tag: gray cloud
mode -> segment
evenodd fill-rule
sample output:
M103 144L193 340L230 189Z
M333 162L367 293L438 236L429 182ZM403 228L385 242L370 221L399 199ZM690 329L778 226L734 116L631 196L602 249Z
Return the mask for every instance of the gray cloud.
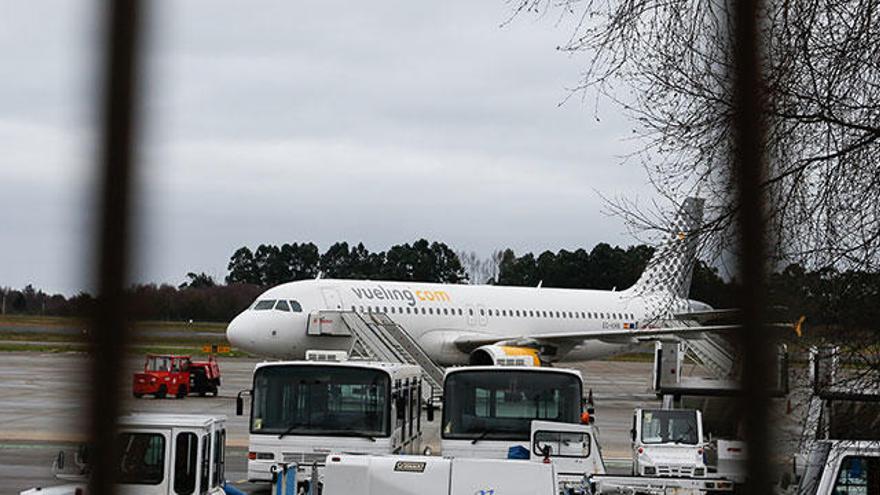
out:
M529 250L587 247L601 241L631 243L620 220L603 216L596 190L609 194L651 195L640 168L620 165L619 156L633 151L629 125L612 107L602 108L602 123L593 120L593 108L575 99L558 108L585 62L559 54L555 49L569 31L547 19L522 18L499 28L509 14L504 2L380 3L163 1L153 4L144 103L144 144L140 177L137 279L177 282L191 269L223 276L230 252L242 245L313 240L323 247L336 240L363 241L373 250L424 236L483 253L502 247ZM53 31L33 33L39 7L20 1L0 38L5 59L14 58L16 67L0 69L6 80L0 99L0 139L8 165L0 171L0 206L7 212L29 196L39 201L25 220L3 215L0 250L3 261L0 284L18 286L31 282L68 293L87 285L81 257L88 247L88 198L93 145L94 27L90 2L63 2L68 19L54 19Z

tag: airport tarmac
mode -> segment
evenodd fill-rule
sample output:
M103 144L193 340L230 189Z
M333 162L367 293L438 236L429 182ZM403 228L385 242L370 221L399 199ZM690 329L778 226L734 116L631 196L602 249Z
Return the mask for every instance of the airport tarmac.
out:
M51 475L50 466L59 448L84 440L86 415L80 400L88 393L101 393L90 388L86 375L87 357L82 353L50 353L8 352L0 358L0 481L0 493L15 493L26 488L58 484ZM632 410L637 407L659 407L659 402L649 390L652 362L594 361L570 366L582 370L587 390L593 391L604 456L620 467L629 456L629 434ZM239 390L250 388L251 372L259 359L245 358L220 358L222 385L218 398L190 396L185 399L134 399L129 391L132 372L142 369L143 361L139 358L126 360L126 369L121 369L126 411L134 412L192 413L228 416L228 441L227 472L231 481L240 482L245 476L248 427L246 417L235 416L235 396ZM439 416L434 423L424 422L424 444L439 452Z

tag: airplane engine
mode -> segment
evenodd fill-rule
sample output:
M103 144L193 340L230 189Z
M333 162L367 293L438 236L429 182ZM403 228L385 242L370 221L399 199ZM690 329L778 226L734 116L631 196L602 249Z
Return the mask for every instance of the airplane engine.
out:
M510 346L493 344L479 347L470 353L469 360L469 365L488 365L511 366L541 366L541 361L539 355L538 350L530 347Z

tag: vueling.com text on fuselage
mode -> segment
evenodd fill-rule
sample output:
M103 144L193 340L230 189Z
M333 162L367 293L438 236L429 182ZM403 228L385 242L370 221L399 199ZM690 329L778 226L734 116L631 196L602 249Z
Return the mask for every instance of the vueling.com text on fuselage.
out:
M408 306L415 306L419 301L436 302L450 302L451 298L447 292L443 290L423 290L397 289L388 289L380 285L373 288L369 288L351 287L352 292L361 300L367 299L374 300L405 301Z

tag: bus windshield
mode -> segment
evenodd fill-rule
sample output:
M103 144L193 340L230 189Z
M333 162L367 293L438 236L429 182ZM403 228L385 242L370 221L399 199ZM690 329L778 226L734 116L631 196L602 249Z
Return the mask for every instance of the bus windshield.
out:
M375 369L342 366L281 365L260 367L255 373L251 414L251 434L357 436L381 437L389 435L390 379L386 373Z
M647 444L678 443L695 445L699 442L698 435L696 412L684 410L644 410L642 414L642 443Z
M504 370L499 369L451 373L445 379L442 438L454 439L529 440L532 420L536 419L576 424L579 420L582 392L581 380L577 376L568 373Z

